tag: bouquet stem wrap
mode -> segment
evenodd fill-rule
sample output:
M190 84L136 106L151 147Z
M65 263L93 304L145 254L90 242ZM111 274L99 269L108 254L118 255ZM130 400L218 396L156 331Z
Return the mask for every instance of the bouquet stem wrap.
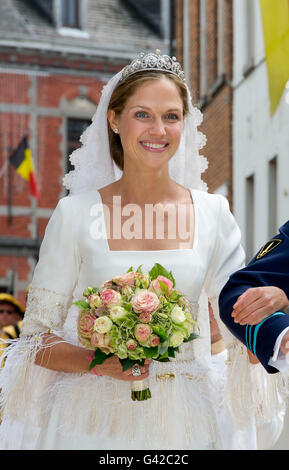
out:
M131 397L133 401L142 401L151 398L151 392L150 392L148 379L143 379L145 380L132 381L131 384Z

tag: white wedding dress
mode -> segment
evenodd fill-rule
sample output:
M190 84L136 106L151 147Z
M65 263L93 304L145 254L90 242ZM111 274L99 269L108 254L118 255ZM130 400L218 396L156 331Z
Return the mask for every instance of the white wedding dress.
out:
M0 377L2 392L3 419L0 431L0 448L5 449L257 449L254 409L262 409L262 423L270 422L280 408L279 400L275 398L275 384L267 382L261 366L249 366L245 348L220 324L230 354L227 367L225 353L212 358L210 352L210 332L208 306L209 299L217 316L219 292L231 273L243 266L244 254L240 244L240 232L224 197L197 190L191 190L195 214L195 235L192 249L150 251L110 251L105 232L105 226L100 194L96 190L64 198L60 201L48 225L31 286L21 339L10 347ZM200 338L183 346L177 357L169 363L152 362L149 380L152 398L143 402L133 402L130 397L130 383L88 374L73 374L56 372L34 365L35 352L41 345L41 334L50 330L73 344L78 344L76 325L78 310L71 302L82 298L83 289L89 285L99 285L115 276L142 265L143 272L148 272L156 262L172 271L178 288L191 300L200 328ZM270 429L268 445L275 439L281 427ZM251 367L255 367L253 377L258 377L258 393L254 394ZM270 405L266 407L264 397L269 397ZM102 231L103 237L96 236Z

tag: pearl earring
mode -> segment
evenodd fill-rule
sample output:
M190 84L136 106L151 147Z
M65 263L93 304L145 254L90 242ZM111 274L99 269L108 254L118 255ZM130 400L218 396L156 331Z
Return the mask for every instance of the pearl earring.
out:
M119 131L118 128L114 128L114 133L118 134Z

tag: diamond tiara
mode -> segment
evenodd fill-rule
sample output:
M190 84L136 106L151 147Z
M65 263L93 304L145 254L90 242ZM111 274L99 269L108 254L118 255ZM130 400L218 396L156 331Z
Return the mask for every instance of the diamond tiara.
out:
M123 69L122 72L121 80L125 80L129 76L142 71L152 71L150 70L165 72L173 74L179 77L183 81L185 82L185 74L182 69L180 64L175 57L171 57L167 55L161 55L161 51L158 49L153 53L142 53Z

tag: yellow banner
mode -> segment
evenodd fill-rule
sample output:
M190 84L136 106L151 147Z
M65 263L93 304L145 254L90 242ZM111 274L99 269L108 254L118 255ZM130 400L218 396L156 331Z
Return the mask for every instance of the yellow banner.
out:
M289 0L260 0L263 26L266 58L269 85L270 107L271 115L273 115L277 109L286 84L289 79Z

